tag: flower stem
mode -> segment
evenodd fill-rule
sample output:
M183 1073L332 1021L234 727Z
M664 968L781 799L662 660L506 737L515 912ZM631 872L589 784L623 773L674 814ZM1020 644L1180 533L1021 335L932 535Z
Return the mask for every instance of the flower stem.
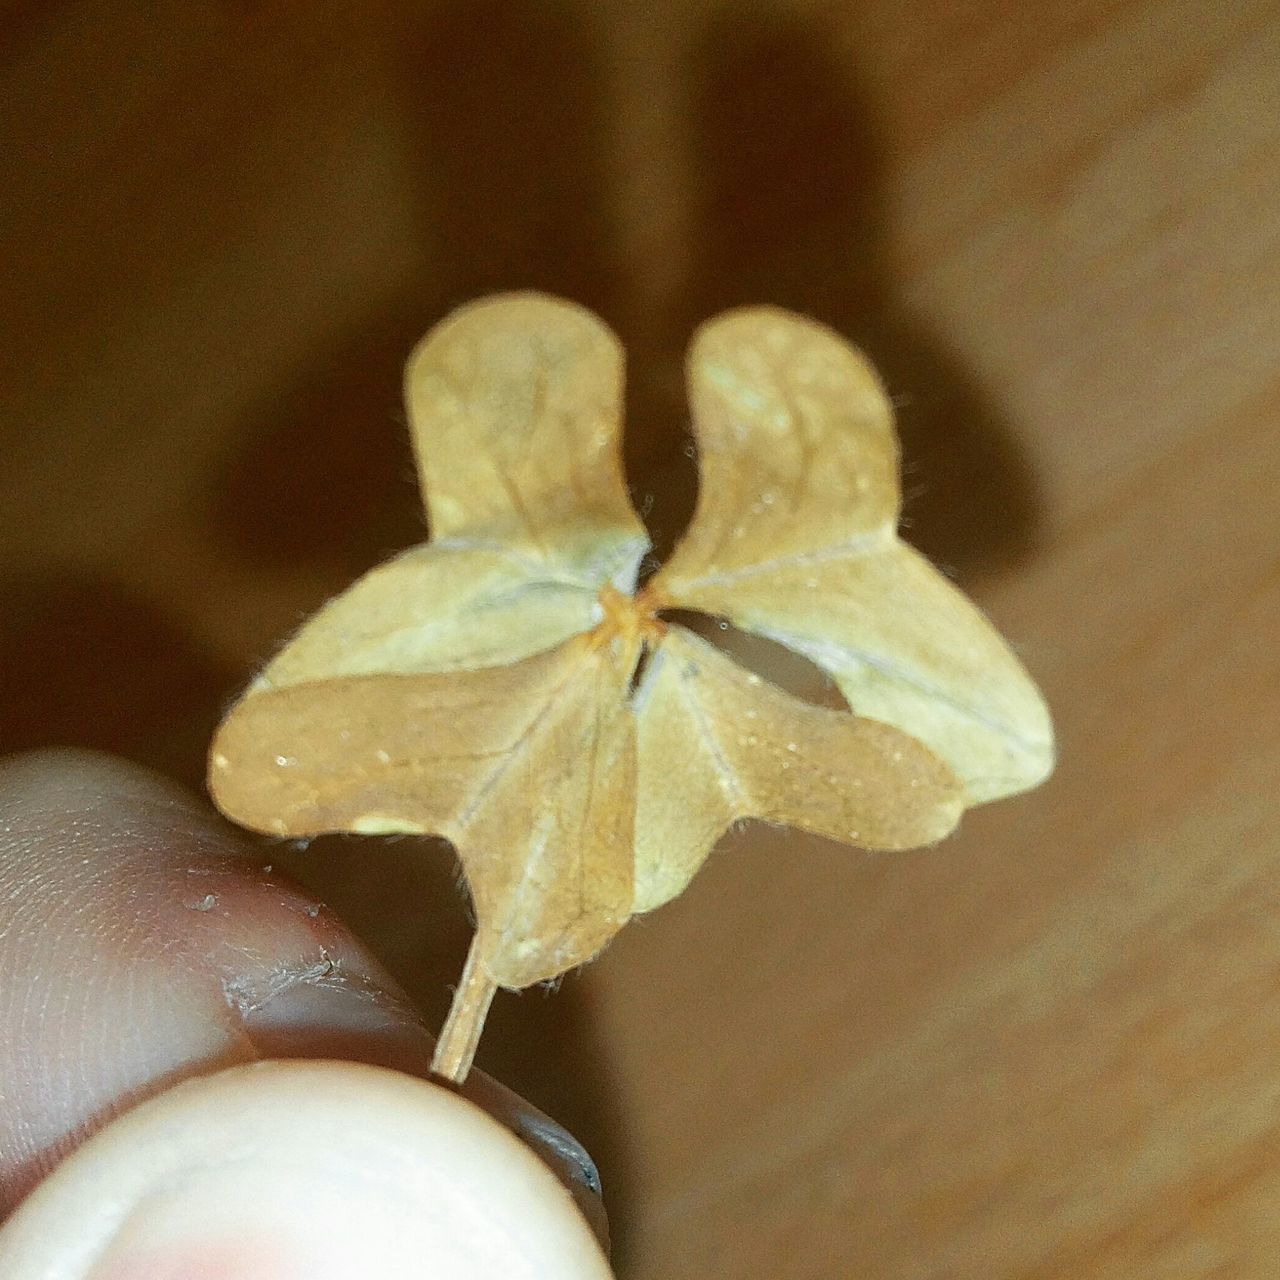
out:
M455 991L450 1011L437 1042L431 1070L458 1085L464 1081L470 1069L490 1006L497 989L485 970L479 955L479 933L472 941L459 984Z

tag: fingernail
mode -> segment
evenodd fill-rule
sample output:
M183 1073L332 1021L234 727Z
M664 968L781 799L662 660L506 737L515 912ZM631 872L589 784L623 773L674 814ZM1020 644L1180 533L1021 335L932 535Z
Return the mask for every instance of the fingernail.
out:
M536 1148L548 1147L557 1154L572 1177L595 1195L600 1195L602 1191L601 1179L597 1167L587 1151L569 1132L545 1114L531 1110L516 1118L516 1128L519 1135Z
M596 1165L586 1150L568 1130L497 1081L479 1072L472 1072L462 1090L463 1094L512 1131L549 1166L572 1196L604 1248L608 1250L609 1228L602 1197L602 1181Z

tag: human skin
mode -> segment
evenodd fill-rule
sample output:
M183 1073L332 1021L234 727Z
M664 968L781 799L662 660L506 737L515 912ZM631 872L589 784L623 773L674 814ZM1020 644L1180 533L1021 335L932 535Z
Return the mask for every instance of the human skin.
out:
M460 1094L426 1080L433 1041L402 992L346 928L299 887L268 873L231 830L170 784L105 757L59 752L0 761L0 1221L0 1275L7 1280L213 1280L292 1280L296 1277L609 1277L601 1248L603 1216L591 1160L565 1131L497 1083L475 1073Z

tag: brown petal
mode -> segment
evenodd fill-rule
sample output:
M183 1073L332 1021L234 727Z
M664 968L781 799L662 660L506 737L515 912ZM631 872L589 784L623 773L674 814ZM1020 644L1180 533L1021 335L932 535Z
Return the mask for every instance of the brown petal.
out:
M885 536L896 524L899 501L896 440L889 403L875 373L863 356L823 325L776 308L756 307L733 310L703 325L691 344L686 375L699 454L700 490L694 519L672 558L654 582L674 598L685 598L692 583L754 573L760 564L820 554Z
M955 827L963 808L963 792L949 769L916 741L888 725L804 703L741 668L700 638L674 624L651 658L635 700L638 728L636 911L647 911L680 894L726 828L738 818L760 817L868 848L902 849L938 841Z
M210 788L221 811L244 825L284 836L336 831L440 833L455 842L470 885L478 916L479 954L488 975L499 984L517 988L555 975L590 958L627 919L632 895L631 841L634 812L634 731L622 697L629 674L626 656L579 637L552 651L506 667L444 675L354 677L249 694L230 714L215 738L210 757Z
M632 663L608 645L593 647L581 639L566 646L575 650L573 678L550 694L542 715L501 772L491 771L483 787L446 833L458 846L477 907L477 949L491 978L501 985L516 988L549 979L592 958L630 918L633 893L633 838L635 814L635 734L624 697Z
M522 552L556 576L597 587L607 582L629 591L648 537L629 503L620 455L623 356L617 339L603 323L580 306L543 295L525 293L494 296L462 307L436 326L414 351L406 370L406 391L415 451L435 542L496 545Z

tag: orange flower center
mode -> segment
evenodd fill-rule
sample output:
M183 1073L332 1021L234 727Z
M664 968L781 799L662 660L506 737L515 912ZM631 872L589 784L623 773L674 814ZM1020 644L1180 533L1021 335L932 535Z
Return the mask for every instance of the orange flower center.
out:
M655 645L666 632L666 625L658 616L659 600L646 589L634 596L627 595L610 586L606 586L600 591L599 600L604 616L591 633L592 644L599 645L617 642L623 651L638 654L643 647Z

